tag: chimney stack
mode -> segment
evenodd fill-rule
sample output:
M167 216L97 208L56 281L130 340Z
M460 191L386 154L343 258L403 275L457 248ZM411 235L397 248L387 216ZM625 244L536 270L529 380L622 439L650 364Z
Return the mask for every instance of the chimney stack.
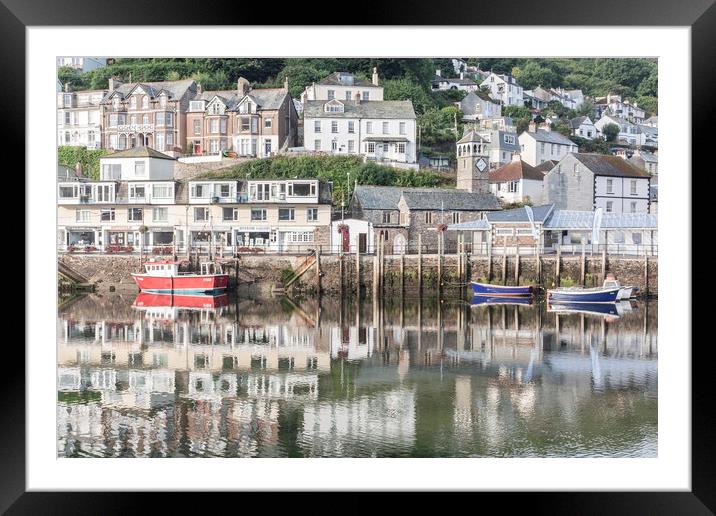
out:
M441 77L441 71L440 69L436 69L435 74L436 76Z
M117 78L116 75L112 75L109 79L108 84L109 88L108 88L110 92L114 91L118 86L122 84Z
M288 77L286 76L284 81L283 88L286 90L288 90Z
M373 70L372 79L372 83L377 86L379 83L379 79L377 69L377 67L374 67Z
M69 82L66 82L64 85L64 91L66 92L70 92L70 86Z
M202 94L202 85L199 83L198 82L196 86L197 94Z
M246 95L248 94L250 88L248 80L242 77L238 77L240 78L237 81L237 87L238 95L242 98Z
M528 128L528 132L536 132L537 130L536 122L533 120L529 122Z
M518 152L514 152L512 155L512 161L521 161L521 154Z
M78 161L75 166L75 172L78 178L83 176L82 171L82 166L80 162Z

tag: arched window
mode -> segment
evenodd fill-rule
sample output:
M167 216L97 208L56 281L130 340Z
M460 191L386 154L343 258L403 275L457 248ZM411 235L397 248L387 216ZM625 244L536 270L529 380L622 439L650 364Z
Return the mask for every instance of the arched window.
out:
M458 156L462 156L462 147L458 147Z
M146 95L142 97L141 105L142 109L147 109L148 107L148 98Z

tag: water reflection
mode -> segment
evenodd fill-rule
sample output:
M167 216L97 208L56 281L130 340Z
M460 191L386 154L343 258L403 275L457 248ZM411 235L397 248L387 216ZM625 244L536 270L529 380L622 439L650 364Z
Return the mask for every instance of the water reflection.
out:
M166 457L392 456L657 456L657 302L637 303L619 315L561 310L549 311L543 304L517 305L391 298L375 305L353 299L316 301L209 299L198 296L86 296L70 302L58 315L58 456Z

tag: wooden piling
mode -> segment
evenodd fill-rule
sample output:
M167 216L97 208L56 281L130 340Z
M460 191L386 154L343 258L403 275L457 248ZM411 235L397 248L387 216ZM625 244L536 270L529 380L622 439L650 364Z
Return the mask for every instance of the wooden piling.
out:
M601 271L601 282L603 283L604 280L606 275L606 267L607 261L606 254L607 256L606 249L606 245L605 243L605 247L602 252Z
M488 242L488 263L487 280L488 284L491 280L492 276L492 246L490 242Z
M515 273L514 277L515 281L515 285L519 285L520 262L520 256L518 251L518 247L516 247L515 254Z
M315 262L316 266L316 284L317 292L320 296L321 290L321 269L320 260L321 250L320 245L316 252L316 258Z
M556 285L558 288L561 284L560 272L561 264L561 246L559 245L558 244L557 251L555 270L555 277Z
M507 266L506 251L506 245L503 245L502 262L502 284L506 286L506 270Z
M340 298L343 299L344 289L344 274L343 253L340 253L338 258L339 260L339 280Z
M536 280L538 285L542 284L541 258L541 257L539 249L539 246L537 246L535 255L536 257L536 262L535 266L536 274Z
M400 269L400 281L401 299L404 293L404 283L405 277L404 279L405 263L405 246L401 246Z
M648 255L644 255L644 276L645 294L648 298L649 294L649 285L648 264Z
M380 291L381 297L384 293L385 271L385 241L381 238L380 255L380 270L379 268L380 276L379 280L380 286Z
M422 269L422 235L418 233L418 288L420 293L422 293L422 284L423 280Z
M378 234L378 243L375 247L374 251L373 268L373 291L374 305L377 299L379 288L379 272L378 268L379 254L380 243L383 235Z
M582 286L587 286L585 285L586 273L586 258L585 245L583 241L582 246L581 261L580 278L580 282Z
M360 283L360 249L358 246L356 249L356 290L358 295L360 295L361 284Z
M443 250L442 246L443 240L442 236L443 234L440 230L438 233L438 272L437 277L438 297L439 299L442 291L442 270L443 262L442 260Z

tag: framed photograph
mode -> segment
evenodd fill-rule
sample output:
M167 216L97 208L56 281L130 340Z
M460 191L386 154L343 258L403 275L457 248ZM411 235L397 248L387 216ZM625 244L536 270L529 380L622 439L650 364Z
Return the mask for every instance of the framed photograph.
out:
M26 160L26 348L7 346L13 365L4 399L2 511L39 512L51 502L61 512L91 512L98 506L130 510L129 499L107 491L530 491L520 503L553 512L585 512L712 513L714 506L709 379L710 349L691 344L691 206L692 137L697 142L709 111L715 8L707 1L688 6L634 2L618 7L583 3L569 8L512 6L499 10L460 3L436 9L417 6L406 18L384 5L383 25L237 26L187 5L169 18L154 5L139 14L81 3L5 1L1 9L3 65L14 85L2 101L17 129L5 136ZM375 23L362 12L354 23Z

